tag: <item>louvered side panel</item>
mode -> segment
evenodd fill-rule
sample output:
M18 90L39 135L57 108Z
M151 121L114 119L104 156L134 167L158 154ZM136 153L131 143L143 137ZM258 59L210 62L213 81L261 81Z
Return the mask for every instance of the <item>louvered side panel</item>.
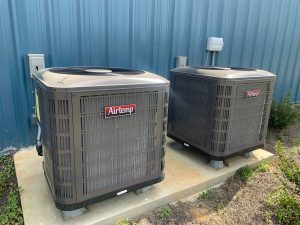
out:
M208 82L202 81L198 79L187 78L185 77L178 76L171 81L171 95L170 99L169 124L169 128L170 133L173 133L183 138L186 142L191 143L200 147L201 148L206 148L206 144L207 128L210 122L208 118L211 114L211 107L213 84Z
M211 125L212 125L208 131L212 131L208 135L206 140L207 144L210 154L221 155L227 152L228 133L230 122L232 103L232 96L234 87L232 83L227 83L225 84L219 84L215 86L214 91L214 98L211 103L213 106L213 112L212 116Z
M42 131L42 139L44 151L44 168L46 177L53 195L56 201L63 204L73 203L76 199L75 192L74 157L74 152L72 138L73 131L72 120L72 106L70 98L70 95L65 95L61 96L58 94L53 94L50 92L46 92L37 85L37 90L40 102L41 125Z
M255 145L263 144L264 131L268 109L270 106L269 97L270 99L270 85L271 81L250 81L237 84L237 87L235 99L235 106L232 115L230 131L230 140L228 150L229 153L233 153L241 150L249 148ZM259 89L260 93L258 97L246 98L244 93L248 90L252 90L255 89Z
M45 174L47 178L50 188L52 192L54 191L53 174L53 157L52 153L55 148L56 144L52 138L51 131L53 128L51 121L53 120L53 115L52 113L54 105L53 106L53 101L50 100L50 96L46 94L42 88L40 86L36 85L36 93L38 97L39 101L40 120L40 124L42 133L42 139L43 149L44 163L43 163Z

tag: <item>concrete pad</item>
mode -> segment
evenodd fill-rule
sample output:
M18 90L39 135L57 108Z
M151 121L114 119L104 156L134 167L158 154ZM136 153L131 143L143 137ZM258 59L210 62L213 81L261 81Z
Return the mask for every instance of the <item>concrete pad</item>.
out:
M174 202L200 192L210 187L220 184L235 173L238 168L247 165L254 167L258 165L259 161L272 159L274 155L261 149L255 150L249 159L239 156L228 160L229 166L220 170L216 170L210 167L207 159L203 158L199 152L186 148L170 139L168 139L166 158L166 162L165 177L164 181L153 186L150 191L137 195L134 193L129 193L88 206L88 212L81 216L68 221L64 221L61 211L56 209L49 189L44 176L42 166L43 157L39 157L34 149L23 151L16 153L14 158L18 183L24 190L21 195L21 199L25 224L28 225L44 224L42 225L51 224L55 225L62 224L70 225L95 224L115 224L117 220L137 216L160 206Z

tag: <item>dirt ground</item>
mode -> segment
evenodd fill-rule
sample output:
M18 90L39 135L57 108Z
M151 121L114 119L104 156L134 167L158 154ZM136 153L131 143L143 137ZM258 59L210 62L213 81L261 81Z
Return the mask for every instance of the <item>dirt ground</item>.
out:
M237 176L233 176L220 186L209 191L211 196L204 198L200 195L191 197L190 199L185 200L160 208L134 219L133 222L142 225L175 225L184 224L191 225L195 224L204 225L240 225L277 224L276 221L266 218L266 213L269 209L266 200L270 193L274 191L279 186L281 174L277 166L277 156L274 161L270 166L269 171L263 172L255 171L253 176L246 182L241 181ZM295 146L300 147L300 116L295 124L282 131L271 129L268 133L265 149L275 154L274 148L276 140L280 140L289 149L295 148Z
M246 224L252 225L257 224L266 224L265 213L268 208L265 201L270 192L274 191L278 184L278 180L272 172L261 172L256 174L246 183L236 177L232 177L219 187L214 189L213 190L213 195L210 199L205 199L195 196L194 199L176 203L168 206L171 210L170 215L160 215L161 208L133 220L140 225L166 225L184 224L191 225L195 224L208 225L222 225L226 224L230 225L239 224L237 225ZM268 224L277 224L273 221L269 221Z

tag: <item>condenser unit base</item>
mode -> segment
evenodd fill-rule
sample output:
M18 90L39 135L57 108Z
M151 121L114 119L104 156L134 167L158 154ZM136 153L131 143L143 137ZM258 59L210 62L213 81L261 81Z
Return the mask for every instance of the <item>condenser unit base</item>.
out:
M87 210L84 206L83 208L75 209L77 210L67 211L62 211L63 218L66 220L70 220L77 217L84 215L86 212L87 214Z
M211 167L218 170L219 169L223 169L224 167L224 162L222 161L214 160L210 160L210 163Z
M167 133L167 136L172 139L175 140L185 146L200 152L202 155L210 160L219 161L223 161L227 159L229 159L235 156L242 156L246 158L250 158L246 156L251 152L254 150L259 149L264 147L264 145L262 144L254 146L250 148L245 149L238 152L233 153L225 156L217 156L209 154L206 152L200 149L200 148L185 141L176 137L169 133Z
M121 189L102 195L74 204L63 204L56 201L54 201L56 208L63 211L73 211L84 208L85 207L89 205L115 197L117 197L121 193L138 192L140 193L145 192L146 189L143 191L144 188L148 188L152 185L161 182L164 178L164 176L145 182L134 185ZM47 176L44 171L44 174L49 188L49 182L47 178Z

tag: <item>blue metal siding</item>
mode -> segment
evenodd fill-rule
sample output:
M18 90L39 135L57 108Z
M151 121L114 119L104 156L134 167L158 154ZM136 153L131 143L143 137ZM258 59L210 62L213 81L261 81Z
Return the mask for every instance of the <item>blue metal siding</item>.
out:
M174 67L176 55L188 56L189 65L199 65L205 63L205 52L207 36L219 36L224 38L225 45L223 51L218 55L216 63L220 66L237 66L261 68L273 72L278 75L276 87L275 98L278 99L290 89L293 93L294 101L300 101L300 22L300 0L294 0L173 0L43 0L0 0L0 63L1 67L0 94L0 150L8 146L17 146L33 144L34 136L34 129L30 122L30 116L33 112L32 107L34 103L31 84L28 74L27 53L45 53L47 66L95 65L139 68L155 72L168 78L168 71Z

